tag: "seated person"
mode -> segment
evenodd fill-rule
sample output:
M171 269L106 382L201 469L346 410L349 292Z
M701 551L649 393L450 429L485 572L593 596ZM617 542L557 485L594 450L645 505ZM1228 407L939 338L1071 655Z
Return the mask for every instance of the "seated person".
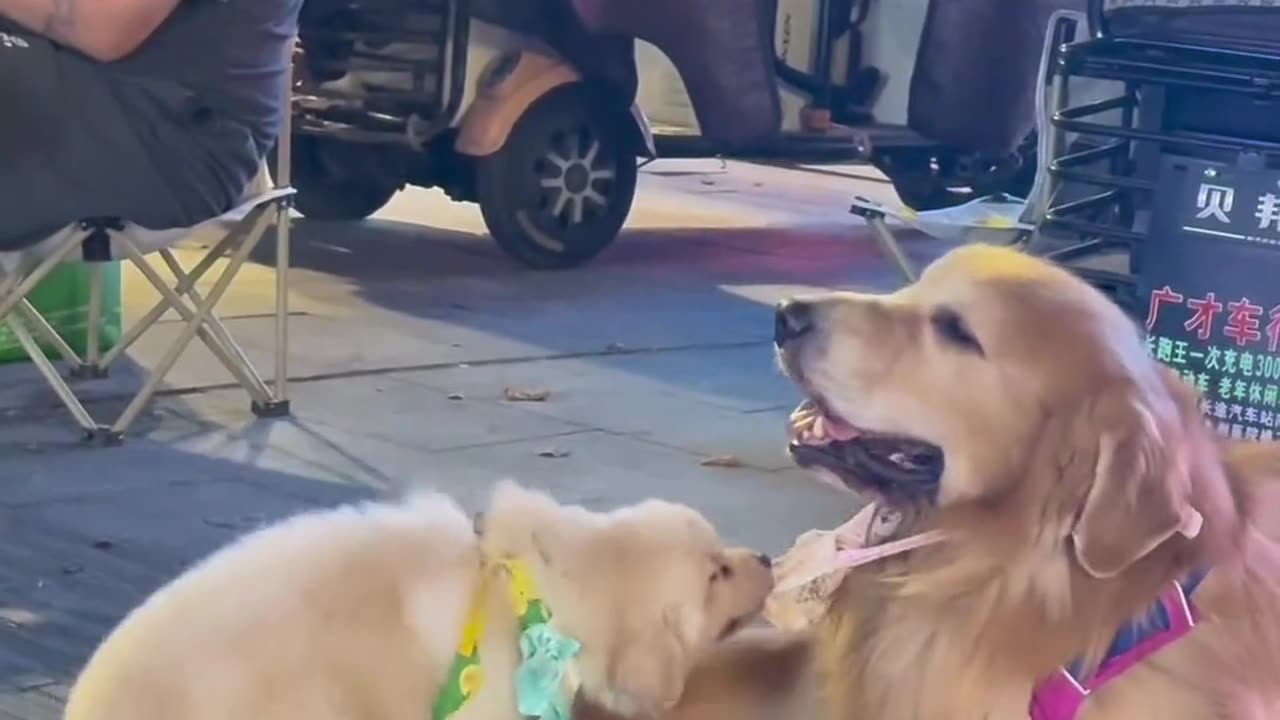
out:
M119 217L151 229L186 227L217 216L235 207L281 128L292 43L302 0L0 0L0 252L30 246L70 223L93 217Z

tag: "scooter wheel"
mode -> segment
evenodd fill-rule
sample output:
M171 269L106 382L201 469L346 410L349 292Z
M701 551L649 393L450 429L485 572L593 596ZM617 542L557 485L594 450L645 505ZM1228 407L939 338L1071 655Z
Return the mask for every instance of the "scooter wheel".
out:
M476 195L487 227L499 247L518 262L535 269L564 269L579 266L594 258L615 240L629 214L636 190L637 172L636 153L629 143L628 114L578 83L558 87L534 102L519 119L500 150L475 162Z

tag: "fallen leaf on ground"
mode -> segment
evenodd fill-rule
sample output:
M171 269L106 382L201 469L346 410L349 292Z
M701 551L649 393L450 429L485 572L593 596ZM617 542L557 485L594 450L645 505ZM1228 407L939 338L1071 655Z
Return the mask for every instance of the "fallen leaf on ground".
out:
M547 400L551 394L549 390L539 388L537 389L522 389L506 387L503 392L505 400L512 402L543 402Z
M568 457L571 453L567 450L553 447L540 450L536 453L539 457L548 458L555 458L555 459Z
M700 464L707 467L739 468L744 466L743 460L733 455L721 455L702 460Z

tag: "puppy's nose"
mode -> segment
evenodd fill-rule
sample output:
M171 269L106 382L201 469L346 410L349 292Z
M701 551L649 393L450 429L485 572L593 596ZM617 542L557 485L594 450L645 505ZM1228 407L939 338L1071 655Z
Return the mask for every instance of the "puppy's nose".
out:
M775 316L775 326L774 341L779 347L804 335L811 331L814 327L813 316L813 305L802 301L789 299L781 301L777 306Z
M770 556L764 553L760 553L756 555L757 561L766 568L771 568L772 564L772 560Z

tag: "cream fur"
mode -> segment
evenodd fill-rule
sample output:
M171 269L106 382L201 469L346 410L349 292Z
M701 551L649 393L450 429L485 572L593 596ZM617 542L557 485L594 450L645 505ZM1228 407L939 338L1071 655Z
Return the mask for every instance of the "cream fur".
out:
M1103 296L1060 268L1005 248L972 246L953 251L929 267L918 283L888 295L837 293L811 297L814 329L779 353L788 374L847 421L866 429L912 435L942 447L947 459L937 504L924 521L949 532L952 541L853 571L837 593L829 618L809 636L768 633L716 651L691 676L687 698L666 720L738 720L747 706L762 718L816 717L831 720L1025 720L1035 683L1074 657L1098 658L1120 625L1147 608L1167 584L1198 567L1211 572L1193 600L1204 616L1197 630L1092 695L1078 720L1260 720L1280 717L1280 443L1223 443L1201 421L1196 394L1147 355L1139 329ZM957 313L981 345L981 352L948 338L932 321L939 309ZM781 644L798 647L776 674L790 681L764 687L753 669ZM1203 517L1203 529L1194 539L1178 533L1195 511Z
M529 565L560 630L580 640L583 692L604 706L627 713L659 711L679 698L686 672L732 621L756 614L772 585L768 572L752 551L725 547L702 516L685 507L655 500L603 514L558 504L549 497L506 482L497 488L485 517L482 543L469 518L445 496L422 493L400 503L374 503L306 513L249 535L212 555L154 594L119 625L97 649L70 692L66 720L354 720L421 720L430 716L430 706L454 656L469 603L480 580L481 558L519 557ZM480 649L485 683L455 720L516 719L511 677L518 660L517 627L503 587L494 583L488 598L488 626Z

